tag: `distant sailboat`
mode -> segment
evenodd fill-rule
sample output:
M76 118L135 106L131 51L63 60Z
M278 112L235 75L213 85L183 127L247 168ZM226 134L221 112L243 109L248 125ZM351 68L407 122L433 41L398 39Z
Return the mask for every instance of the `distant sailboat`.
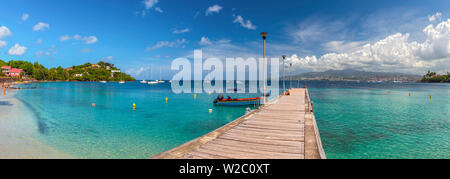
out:
M157 79L156 81L151 81L147 83L153 85L154 84L158 84L159 83ZM152 69L150 66L150 78L152 78Z
M107 83L107 81L100 81L100 83Z
M158 80L157 79L158 83L165 83L165 81L163 81L161 75L162 77L162 69L160 66L160 80Z
M143 80L141 81L139 82L143 84L149 83L145 80Z
M121 81L119 81L119 84L124 84L126 82L124 81L123 80L123 74L121 74Z

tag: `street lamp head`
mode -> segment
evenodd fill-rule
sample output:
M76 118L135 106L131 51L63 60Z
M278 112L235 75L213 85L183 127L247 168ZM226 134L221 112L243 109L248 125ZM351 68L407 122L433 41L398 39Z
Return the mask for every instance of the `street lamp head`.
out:
M262 32L261 35L264 40L265 40L268 34L267 32Z

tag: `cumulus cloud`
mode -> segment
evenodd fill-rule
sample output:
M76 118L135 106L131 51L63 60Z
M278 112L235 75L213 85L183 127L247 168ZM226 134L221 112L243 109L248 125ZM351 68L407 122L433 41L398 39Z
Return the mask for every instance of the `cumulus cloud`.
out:
M184 28L186 29L179 29L181 30L177 29L174 29L173 33L176 34L180 34L190 32L190 29L188 28Z
M201 45L209 45L213 43L208 39L210 38L207 37L203 37L205 36L201 37L201 39L199 43Z
M29 18L29 14L25 13L24 13L21 18L23 20L21 21L25 21Z
M253 23L249 20L245 21L243 17L239 15L237 15L234 20L233 23L238 23L243 27L248 29L255 30L256 28L256 26L252 24Z
M20 56L24 54L26 52L27 48L28 47L22 46L18 45L20 44L15 44L14 46L9 49L8 54L11 55Z
M427 36L424 42L410 41L410 34L396 33L374 43L369 43L361 45L353 50L342 53L328 53L319 57L313 56L308 56L301 58L294 54L289 60L298 68L306 70L317 71L321 71L331 69L345 69L350 68L371 71L395 71L421 73L427 69L431 69L442 72L446 72L450 67L450 18L446 21L443 21L436 26L430 25L423 29L423 33Z
M155 7L155 11L162 13L163 13L163 10L159 7Z
M50 27L50 25L48 23L41 22L37 23L33 28L33 31L44 31L49 29Z
M84 37L83 40L84 40L86 44L93 44L98 42L98 38L94 36L87 36L89 37Z
M208 7L208 8L205 13L206 16L212 15L214 13L219 13L222 9L222 7L221 6L216 4L217 5L215 5Z
M2 39L11 35L12 35L12 32L5 26L1 26L0 29L0 39Z
M163 10L159 7L154 6L160 1L158 0L144 0L143 3L145 7L143 8L145 9L141 11L143 12L140 12L141 15L144 16L145 16L150 9L152 9L158 12L163 13ZM139 14L139 12L137 13L138 14Z
M142 3L144 3L146 9L152 9L150 8L154 7L154 5L158 3L158 0L146 0Z
M162 41L158 42L154 45L150 47L147 47L147 51L155 50L160 48L167 47L178 47L188 42L187 41L186 39L178 39L174 41Z
M429 21L431 22L440 21L442 18L442 13L438 12L437 13L430 16L428 16Z
M11 31L5 26L1 26L0 29L0 48L2 48L6 46L7 44L7 42L2 40L4 38L12 35Z

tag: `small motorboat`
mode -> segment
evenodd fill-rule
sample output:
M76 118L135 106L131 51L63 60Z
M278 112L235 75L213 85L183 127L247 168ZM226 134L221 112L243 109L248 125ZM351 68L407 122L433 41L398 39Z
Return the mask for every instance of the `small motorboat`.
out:
M149 84L158 84L158 81L151 81L149 82L147 83Z
M214 104L220 106L244 106L253 105L257 105L261 104L261 101L262 97L250 98L238 98L234 99L230 97L229 96L226 100L222 95L220 95L214 100ZM270 95L265 95L268 96Z
M145 84L149 83L145 80L141 80L143 81L140 81L140 83Z
M124 81L119 81L119 84L124 84L126 82Z
M107 81L100 81L100 83L107 83Z

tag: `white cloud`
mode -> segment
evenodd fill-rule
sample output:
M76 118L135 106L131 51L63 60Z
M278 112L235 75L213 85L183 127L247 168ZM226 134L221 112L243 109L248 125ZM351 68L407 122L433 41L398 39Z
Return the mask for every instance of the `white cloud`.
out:
M25 21L29 18L29 14L25 13L24 13L21 18L23 20L21 21Z
M84 37L80 35L77 34L73 36L74 41L75 40L82 40L87 44L93 44L98 42L98 38L95 36L88 36ZM63 35L65 36L62 36L58 39L62 42L64 41L71 40L72 38L72 37L68 35Z
M188 42L187 41L186 39L177 39L177 40L169 42L170 41L164 41L156 42L158 43L154 45L151 47L147 47L147 51L155 50L160 48L167 47L178 47Z
M210 15L214 13L219 13L221 11L222 7L216 4L216 5L208 7L208 8L205 13L206 16Z
M0 48L2 48L6 46L7 44L7 42L5 41L0 40Z
M84 37L83 40L84 40L86 44L93 44L98 42L98 38L95 36L90 36L88 37Z
M441 12L437 12L437 13L430 16L428 16L429 21L431 22L440 21L442 18L442 13Z
M203 37L205 36L201 37L201 39L199 43L201 45L209 45L213 43L208 39L210 38L207 37Z
M2 40L4 38L12 35L12 32L5 26L1 26L0 29L0 48L2 48L6 46L7 44L7 42Z
M331 69L345 69L350 68L371 71L385 71L390 72L395 71L417 73L422 73L429 69L441 72L446 72L450 67L450 18L446 21L443 21L436 26L430 25L426 27L423 31L426 36L426 40L422 43L415 41L410 42L410 34L396 33L374 43L369 43L362 45L352 51L341 53L328 53L319 57L313 56L307 56L299 59L295 54L289 60L299 69L317 71L321 71Z
M144 0L144 2L143 2L145 6L146 9L150 9L156 4L160 1L157 0Z
M48 23L41 22L37 23L33 28L33 31L44 31L49 29L50 27L50 25Z
M163 10L159 7L154 6L160 1L158 0L144 0L143 3L145 7L144 10L143 9L140 13L138 12L137 14L142 14L140 15L145 16L148 12L151 8L152 9L160 13L163 13Z
M179 29L181 30L176 29L172 32L175 34L180 34L190 32L190 29L188 28L184 28L186 29Z
M61 42L66 41L71 39L71 37L67 35L63 35L65 36L61 36L59 39Z
M0 29L0 39L3 39L4 38L12 35L12 32L5 26L1 26Z
M155 11L162 13L163 13L163 10L159 7L155 7Z
M22 46L18 45L20 44L15 44L14 46L9 49L8 54L11 55L21 56L22 55L26 52L27 48L28 47Z
M252 24L253 23L249 20L245 21L243 17L239 15L237 15L234 20L233 23L237 23L241 24L241 26L248 29L255 30L256 28L256 26Z

